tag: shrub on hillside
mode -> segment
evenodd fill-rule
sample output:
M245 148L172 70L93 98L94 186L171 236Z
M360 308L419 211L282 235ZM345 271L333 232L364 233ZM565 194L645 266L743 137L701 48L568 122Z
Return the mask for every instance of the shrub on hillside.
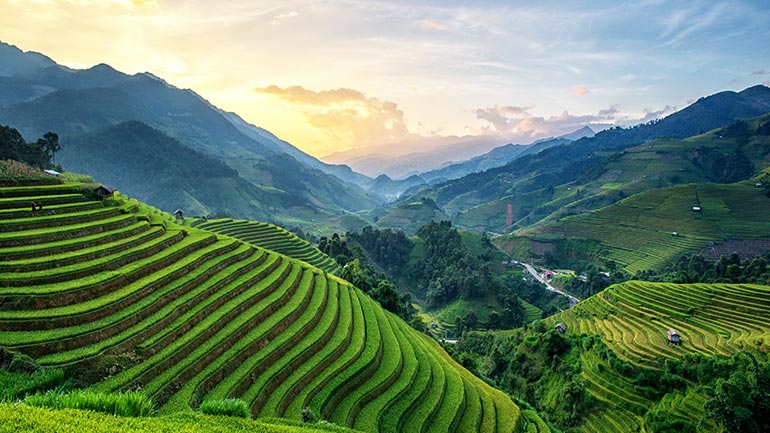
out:
M66 393L53 391L25 397L24 401L27 405L57 409L73 409L90 410L119 416L132 417L150 416L153 412L153 403L151 398L140 392L110 393L101 393L88 390L78 390Z
M229 416L233 417L250 418L251 414L248 406L245 401L238 399L223 399L219 400L211 400L205 401L200 405L199 410L202 414L221 416Z

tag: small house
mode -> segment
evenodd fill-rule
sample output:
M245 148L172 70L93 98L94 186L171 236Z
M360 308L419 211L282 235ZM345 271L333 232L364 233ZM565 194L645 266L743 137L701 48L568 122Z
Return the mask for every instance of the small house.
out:
M692 211L696 212L700 212L702 210L701 206L693 206L692 209Z
M94 192L99 199L102 200L105 198L112 197L115 191L116 190L112 187L108 185L99 185L98 187L94 189Z
M669 344L678 345L681 343L681 338L678 332L672 329L669 329L666 334L667 334L667 339Z
M174 213L175 217L178 219L184 219L184 211L180 209L177 209Z
M544 274L546 279L546 280L550 281L552 280L554 276L554 272L549 270L546 270Z
M757 183L756 182L755 187L760 188L763 186L762 183Z
M564 323L560 322L556 324L554 328L555 330L561 333L565 333L567 329L567 327Z
M672 236L674 237L678 237L679 235L679 233L675 231L673 233L672 231Z

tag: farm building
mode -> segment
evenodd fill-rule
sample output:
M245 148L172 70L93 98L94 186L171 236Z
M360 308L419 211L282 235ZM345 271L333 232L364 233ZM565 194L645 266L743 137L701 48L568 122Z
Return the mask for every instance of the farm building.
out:
M94 192L100 200L105 198L110 197L114 194L115 190L114 188L108 185L101 185L94 189Z
M696 212L700 212L702 210L701 206L693 206L692 209L692 211Z
M565 333L567 329L566 325L564 323L560 322L555 325L554 329L561 333Z
M670 345L671 344L677 345L681 343L681 339L679 333L673 329L669 329L666 334L667 334L667 338Z

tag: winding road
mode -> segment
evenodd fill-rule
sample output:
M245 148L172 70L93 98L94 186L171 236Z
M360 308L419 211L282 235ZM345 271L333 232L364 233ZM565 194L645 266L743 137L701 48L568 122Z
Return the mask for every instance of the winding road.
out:
M548 283L545 279L540 276L537 272L531 265L524 263L520 263L527 271L539 281L545 285L547 290L564 295L564 296L568 297L570 309L580 301L580 299L568 294L553 286Z

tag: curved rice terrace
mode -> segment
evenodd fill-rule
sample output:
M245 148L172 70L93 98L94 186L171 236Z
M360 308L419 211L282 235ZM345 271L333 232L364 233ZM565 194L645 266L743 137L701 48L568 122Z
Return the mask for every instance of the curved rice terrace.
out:
M247 402L254 416L299 419L305 407L336 424L370 432L492 432L549 431L535 413L523 413L504 395L459 366L432 340L413 329L354 287L301 261L230 237L193 227L178 226L131 200L115 207L88 200L73 186L0 188L0 345L28 354L42 365L67 367L87 372L96 390L108 392L141 388L152 397L161 415L190 410L206 400L237 397ZM295 240L274 227L258 233L274 233L274 248L297 252ZM260 223L235 223L229 233L240 236ZM45 203L42 211L30 211L30 201Z
M612 286L580 303L570 310L549 318L548 323L564 322L570 334L598 334L620 359L641 367L659 369L663 359L680 359L687 354L726 357L743 350L758 350L767 351L770 346L770 287L745 284L683 284L632 281ZM582 428L584 432L641 431L644 425L643 413L656 403L655 390L642 388L611 369L605 361L589 351L582 354L582 377L590 394L610 409L586 414ZM703 414L704 397L690 389L686 393L678 392L666 395L657 405L670 406L674 415L697 423ZM681 335L681 345L668 344L668 329L676 330Z
M223 219L205 221L199 220L193 222L193 226L217 233L227 235L263 248L275 251L310 264L320 269L331 273L338 274L341 268L337 262L319 250L315 246L292 233L282 228L269 223L243 220Z

